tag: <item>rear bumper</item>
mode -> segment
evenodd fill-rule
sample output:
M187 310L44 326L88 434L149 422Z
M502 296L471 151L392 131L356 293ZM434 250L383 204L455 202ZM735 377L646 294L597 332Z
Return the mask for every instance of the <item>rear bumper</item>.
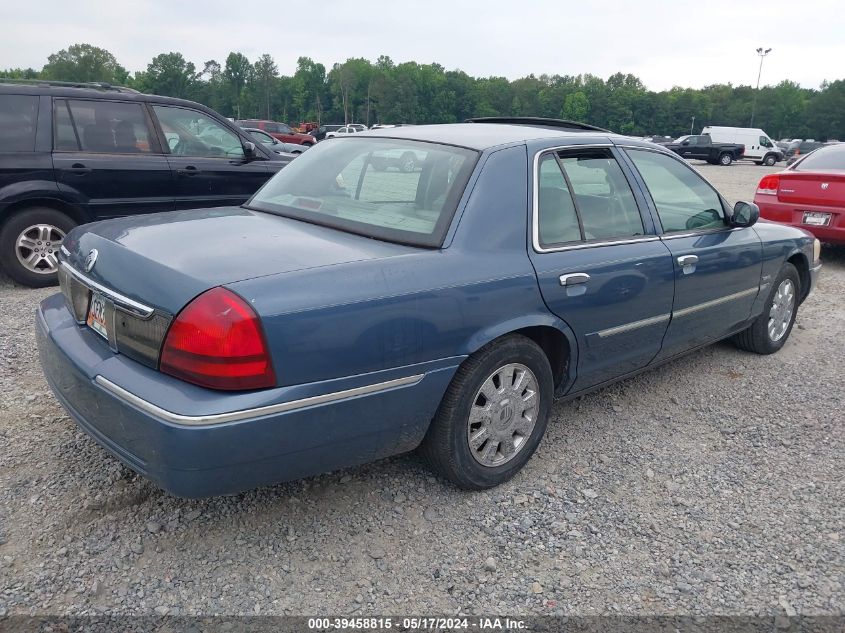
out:
M202 389L158 373L109 350L97 335L74 322L59 294L43 301L36 314L39 353L43 371L54 393L80 427L124 464L176 496L197 497L231 493L362 463L414 448L421 440L461 357L338 380L256 392L229 394Z
M774 196L765 196L757 195L754 199L760 210L760 216L765 219L798 227L807 231L823 242L835 244L845 244L845 208L819 205L797 205L778 201ZM814 211L831 214L830 224L826 226L816 226L804 224L802 220L805 211Z

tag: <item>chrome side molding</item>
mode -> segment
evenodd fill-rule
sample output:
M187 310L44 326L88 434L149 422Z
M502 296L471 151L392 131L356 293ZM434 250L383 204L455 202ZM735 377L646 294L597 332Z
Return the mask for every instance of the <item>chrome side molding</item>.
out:
M425 374L419 374L373 384L266 406L223 413L192 416L174 413L159 407L121 387L101 375L95 376L95 382L116 397L150 415L173 424L187 426L198 426L219 424L272 415L330 403L359 396L369 395L399 387L415 385L423 379Z

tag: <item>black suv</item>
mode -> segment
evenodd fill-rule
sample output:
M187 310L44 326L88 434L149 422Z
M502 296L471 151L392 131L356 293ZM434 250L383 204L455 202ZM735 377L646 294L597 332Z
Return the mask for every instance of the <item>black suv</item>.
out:
M47 286L56 282L57 254L66 233L76 225L110 217L192 208L242 204L269 178L291 160L292 156L280 155L256 143L236 125L205 106L185 100L138 93L134 90L101 84L68 84L56 82L0 82L0 265L11 278L28 286Z

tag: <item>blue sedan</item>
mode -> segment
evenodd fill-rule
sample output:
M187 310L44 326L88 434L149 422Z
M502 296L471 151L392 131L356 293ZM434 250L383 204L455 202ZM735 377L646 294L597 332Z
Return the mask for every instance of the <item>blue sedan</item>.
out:
M276 175L244 206L175 212L104 221L78 227L67 235L59 257L61 293L42 301L36 316L41 365L55 394L81 428L125 464L174 494L193 497L228 493L336 469L419 448L435 470L461 487L480 490L508 480L528 461L544 435L554 398L572 398L730 336L742 348L762 355L779 351L789 336L798 308L812 289L819 267L819 242L801 229L759 221L756 206L741 201L733 207L685 161L656 145L569 122L519 119L386 129L318 144ZM417 157L414 171L375 169L405 151Z

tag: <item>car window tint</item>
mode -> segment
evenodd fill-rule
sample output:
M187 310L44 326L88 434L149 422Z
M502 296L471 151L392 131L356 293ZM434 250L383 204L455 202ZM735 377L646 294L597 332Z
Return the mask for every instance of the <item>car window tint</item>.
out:
M152 151L151 142L152 137L141 105L134 103L103 101L68 100L68 104L80 143L83 151L95 153L148 153Z
M249 201L249 206L382 239L429 246L440 244L477 158L477 153L467 149L413 141L356 137L318 145L304 153L280 172Z
M810 170L845 170L845 143L820 148L810 154L795 166L795 171Z
M723 210L719 196L707 182L689 167L672 157L655 152L642 150L626 150L643 178L657 210L664 232L674 232L725 227Z
M560 154L561 161L577 204L585 239L608 239L640 235L644 233L642 221L633 193L621 168L609 149L592 149L578 152L565 152Z
M56 100L54 103L54 149L57 151L78 151L80 147L67 104L66 100Z
M0 95L0 152L11 152L34 151L37 121L38 105L39 97L27 95Z
M216 120L201 112L184 108L165 106L152 106L165 135L171 154L182 156L217 158L242 158L244 154L243 147L239 136Z
M538 169L538 235L541 246L545 247L575 241L580 241L582 237L574 204L567 183L556 159L553 154L546 154L541 157Z

